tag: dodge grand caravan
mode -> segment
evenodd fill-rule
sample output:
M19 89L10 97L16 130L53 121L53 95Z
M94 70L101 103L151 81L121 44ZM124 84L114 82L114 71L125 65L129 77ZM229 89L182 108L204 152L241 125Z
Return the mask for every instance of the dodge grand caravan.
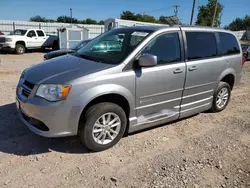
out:
M18 84L16 94L16 104L21 119L33 132L46 137L57 137L79 135L82 142L89 150L98 151L108 149L117 143L125 133L129 133L189 116L205 111L219 112L225 109L230 99L231 90L239 85L244 61L239 43L234 34L228 31L214 28L183 26L164 27L152 26L138 26L133 27L121 28L111 30L97 37L73 54L52 59L28 68L23 71Z

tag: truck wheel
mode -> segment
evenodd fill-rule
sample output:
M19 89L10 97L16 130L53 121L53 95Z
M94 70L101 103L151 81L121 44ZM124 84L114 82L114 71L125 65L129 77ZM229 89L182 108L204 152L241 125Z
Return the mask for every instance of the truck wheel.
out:
M15 51L17 54L21 54L25 53L25 47L21 44L16 44Z
M211 110L213 112L219 112L224 110L228 104L230 99L231 93L231 89L228 83L224 82L220 82L214 94L212 107Z
M126 114L123 109L119 106L113 103L109 103L105 102L106 103L102 103L96 104L87 109L86 113L84 114L80 121L79 130L79 134L81 142L89 149L93 151L100 151L105 150L115 145L123 136L126 128L127 122Z

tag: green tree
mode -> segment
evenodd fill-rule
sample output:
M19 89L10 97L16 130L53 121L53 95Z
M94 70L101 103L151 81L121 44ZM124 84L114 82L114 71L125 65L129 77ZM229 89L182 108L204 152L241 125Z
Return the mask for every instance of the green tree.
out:
M71 23L71 17L67 16L60 16L57 18L57 22L66 23ZM79 22L76 18L72 18L72 23L79 23Z
M226 29L234 31L245 30L249 27L250 27L250 16L248 15L247 15L243 18L237 18L230 23L229 25L225 26L225 30Z
M130 11L123 11L121 15L120 16L121 19L128 20L132 20L136 21L136 17L134 13Z
M30 21L37 22L47 22L47 19L44 17L42 17L38 15L33 17L32 18L31 16Z
M168 24L165 18L165 16L160 16L158 22L161 24Z
M212 25L212 23L214 12L215 7L216 3L216 0L208 0L208 1L207 5L205 5L199 6L198 10L199 10L196 22L197 25L210 26ZM215 21L214 26L217 27L221 23L220 19L220 15L221 15L223 9L223 5L221 5L218 1L217 9L215 17Z
M121 19L128 20L139 21L144 22L157 23L158 21L155 17L150 15L145 14L141 15L143 14L136 14L130 11L123 11L121 15L120 16Z
M157 21L154 16L152 16L144 14L142 17L142 20L141 21L143 22L156 23ZM139 21L139 20L138 19L138 21Z
M103 25L104 25L104 21L102 20L101 20L96 24Z
M97 21L90 18L88 18L85 20L86 24L97 24Z

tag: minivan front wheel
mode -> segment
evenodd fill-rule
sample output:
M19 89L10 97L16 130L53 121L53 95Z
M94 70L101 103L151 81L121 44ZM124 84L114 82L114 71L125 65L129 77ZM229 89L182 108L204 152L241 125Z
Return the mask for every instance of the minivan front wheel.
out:
M106 103L102 103L96 104L87 109L80 121L79 134L81 141L87 148L93 151L101 151L109 148L115 145L122 137L124 133L126 128L127 120L126 115L123 109L119 106L113 103Z
M228 103L230 99L231 93L231 89L228 83L224 82L220 82L214 94L213 100L213 104L211 110L214 112L219 112L225 109L228 104Z

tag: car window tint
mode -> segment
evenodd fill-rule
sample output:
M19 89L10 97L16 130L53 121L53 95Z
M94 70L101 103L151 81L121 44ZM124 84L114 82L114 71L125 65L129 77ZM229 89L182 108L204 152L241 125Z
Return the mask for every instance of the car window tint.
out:
M175 33L167 33L159 36L152 40L145 48L142 52L143 54L147 53L148 54L152 54L156 56L157 56L157 63L160 64L164 64L168 63L177 62L181 60L180 45L179 36L177 32Z
M223 55L227 55L236 54L240 53L240 48L236 38L235 37L235 36L229 33L227 33L219 32L220 44L220 53Z
M211 32L186 32L187 48L188 61L189 60L201 59L206 58L213 57L217 55L217 46L216 41L215 34Z
M41 37L45 36L43 31L39 30L37 30L37 33L39 37Z
M36 34L34 30L32 30L28 32L28 36L32 36L32 37L36 36Z

